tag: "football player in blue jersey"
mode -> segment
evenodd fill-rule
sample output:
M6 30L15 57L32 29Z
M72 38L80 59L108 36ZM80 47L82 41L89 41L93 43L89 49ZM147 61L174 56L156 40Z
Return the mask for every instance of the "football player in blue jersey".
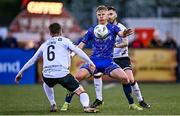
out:
M116 36L125 37L132 34L132 30L130 29L126 29L128 30L121 31L120 28L115 25L108 23L108 10L106 6L98 6L96 10L96 15L98 20L98 24L105 25L108 29L109 33L108 34L105 38L97 38L94 33L94 28L97 26L91 26L93 27L89 28L87 32L82 39L82 40L78 46L78 47L82 49L91 39L93 42L93 46L92 50L93 50L92 54L90 57L94 64L95 64L96 68L95 72L91 72L89 69L87 64L84 64L77 73L75 77L79 80L79 81L83 79L91 76L99 72L103 73L105 75L109 75L110 77L120 81L123 85L123 89L128 100L130 108L136 110L143 110L143 109L136 105L131 95L131 86L128 78L126 74L113 60L113 52L114 46L117 46L118 48L118 44L114 44L116 43ZM67 94L64 105L62 106L61 111L66 111L68 108L73 94ZM103 103L103 99L98 99L99 101L96 100L97 105L92 105L95 107L102 104Z

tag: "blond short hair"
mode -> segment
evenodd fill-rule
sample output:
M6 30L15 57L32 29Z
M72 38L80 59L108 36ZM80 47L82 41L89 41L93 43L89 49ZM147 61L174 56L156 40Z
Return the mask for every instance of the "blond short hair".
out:
M108 9L105 5L101 5L96 8L96 12L103 10L108 11Z

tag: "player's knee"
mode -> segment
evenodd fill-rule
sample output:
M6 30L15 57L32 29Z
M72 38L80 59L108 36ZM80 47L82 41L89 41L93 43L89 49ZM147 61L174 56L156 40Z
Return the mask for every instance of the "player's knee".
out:
M78 88L75 92L78 96L82 93L86 92L82 86Z
M129 81L132 85L135 81L134 79L129 79Z
M123 84L128 84L130 82L127 76L123 76L121 79L123 80L121 80Z

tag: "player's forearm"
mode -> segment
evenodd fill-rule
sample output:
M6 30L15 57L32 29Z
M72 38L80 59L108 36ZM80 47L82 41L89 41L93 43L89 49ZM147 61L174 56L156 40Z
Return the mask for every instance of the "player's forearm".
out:
M19 72L22 73L32 65L36 62L39 57L41 57L42 53L40 49L38 49L38 50L34 55L23 67Z
M72 50L81 57L83 58L81 59L83 59L88 63L94 65L94 64L90 59L80 48L75 48L77 49Z
M18 72L22 74L22 73L32 65L34 64L36 60L33 58L31 58L23 67L23 68Z
M83 49L85 45L82 41L78 46L78 48ZM73 51L71 54L72 57L76 55Z

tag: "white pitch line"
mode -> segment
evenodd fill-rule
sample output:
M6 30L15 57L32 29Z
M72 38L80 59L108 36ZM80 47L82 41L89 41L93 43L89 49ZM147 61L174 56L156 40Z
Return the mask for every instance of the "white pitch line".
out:
M104 90L109 89L117 85L118 84L112 83L110 84L103 85L105 86L103 88Z

